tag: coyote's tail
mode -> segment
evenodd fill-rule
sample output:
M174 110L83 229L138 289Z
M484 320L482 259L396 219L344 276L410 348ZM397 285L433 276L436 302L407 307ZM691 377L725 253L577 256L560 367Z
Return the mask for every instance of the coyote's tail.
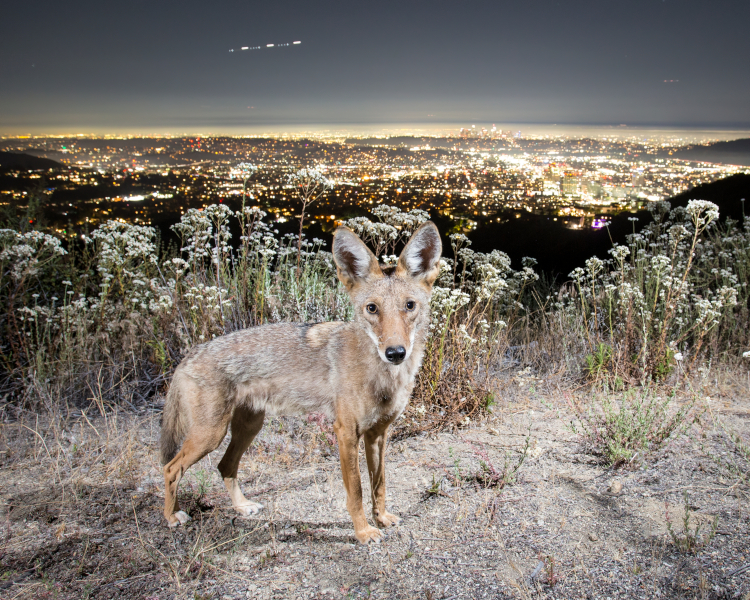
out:
M160 455L162 465L165 465L173 459L177 453L180 447L185 435L187 427L186 418L182 404L179 389L178 377L175 377L172 382L168 391L163 411L160 444Z

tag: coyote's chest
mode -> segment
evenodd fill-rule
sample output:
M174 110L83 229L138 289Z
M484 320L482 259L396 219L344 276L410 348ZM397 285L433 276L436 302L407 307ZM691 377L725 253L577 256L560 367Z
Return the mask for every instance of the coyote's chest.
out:
M364 430L379 422L395 420L406 409L414 384L415 375L419 365L417 360L412 364L406 364L393 368L387 368L378 372L371 382L372 393L369 404L368 414L364 416L362 425Z

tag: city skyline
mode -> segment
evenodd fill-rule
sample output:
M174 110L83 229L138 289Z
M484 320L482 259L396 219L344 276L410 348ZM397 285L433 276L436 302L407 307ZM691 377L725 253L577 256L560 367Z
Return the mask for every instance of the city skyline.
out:
M83 0L72 7L46 2L9 6L0 25L0 76L4 83L0 92L0 134L140 131L237 133L253 130L375 124L406 124L428 128L456 122L570 124L750 130L746 105L750 84L744 56L750 55L750 42L742 30L750 15L750 6L731 2L633 2L627 5L586 2L561 3L546 1L531 3L380 3L377 8L339 3L310 6L299 2L247 5L227 2L208 6L197 3L140 3L114 8ZM241 47L262 49L242 53Z

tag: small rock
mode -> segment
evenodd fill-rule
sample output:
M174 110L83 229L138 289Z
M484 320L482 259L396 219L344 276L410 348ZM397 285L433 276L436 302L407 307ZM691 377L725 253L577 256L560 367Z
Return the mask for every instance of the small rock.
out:
M599 539L597 534L593 532L590 532L588 538L589 536L590 541L595 542Z
M610 482L610 483L608 491L612 494L615 495L620 494L623 488L622 483L618 480L614 480Z

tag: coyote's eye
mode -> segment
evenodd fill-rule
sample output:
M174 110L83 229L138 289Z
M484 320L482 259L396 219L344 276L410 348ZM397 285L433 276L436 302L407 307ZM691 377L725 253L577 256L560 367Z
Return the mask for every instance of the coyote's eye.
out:
M412 311L415 309L416 305L416 303L415 302L410 300L406 302L406 308L408 311Z
M378 312L378 308L376 304L372 303L370 303L366 305L366 309L368 313L372 314L376 314Z

